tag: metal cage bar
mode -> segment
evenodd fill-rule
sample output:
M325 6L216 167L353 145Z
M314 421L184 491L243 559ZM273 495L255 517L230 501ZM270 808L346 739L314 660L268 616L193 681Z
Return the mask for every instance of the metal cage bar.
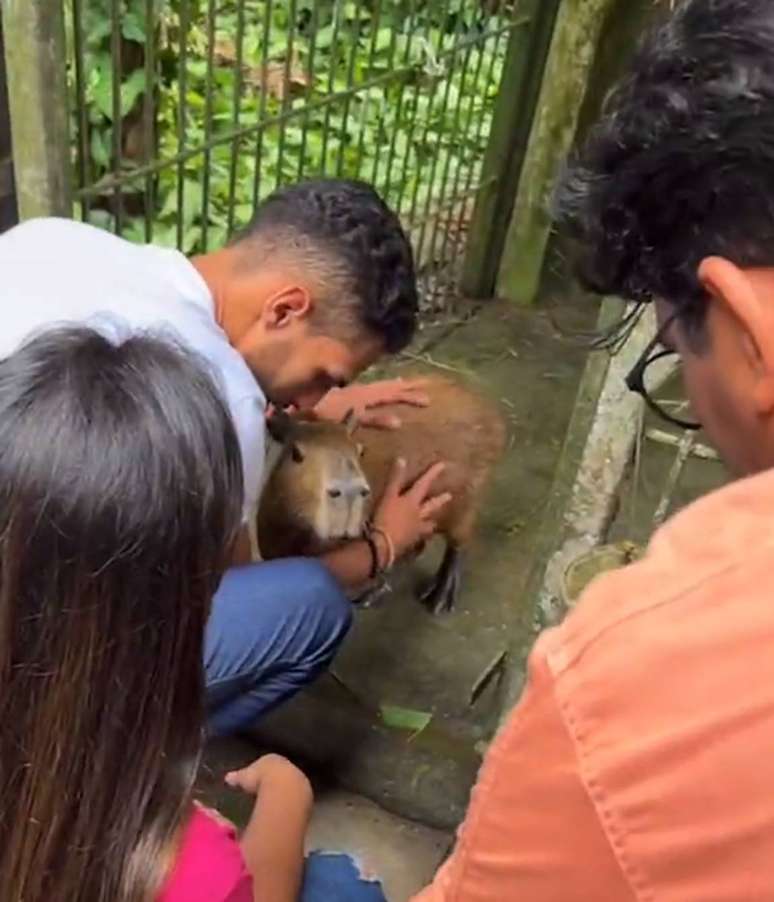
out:
M436 262L456 262L469 199L479 190L481 165L506 49L520 3L484 4L474 0L230 0L63 0L70 14L69 87L73 111L76 195L84 218L135 239L170 244L189 252L204 250L241 228L267 193L290 180L319 175L358 177L372 181L391 206L405 216L420 255L424 246ZM138 134L142 153L131 150Z

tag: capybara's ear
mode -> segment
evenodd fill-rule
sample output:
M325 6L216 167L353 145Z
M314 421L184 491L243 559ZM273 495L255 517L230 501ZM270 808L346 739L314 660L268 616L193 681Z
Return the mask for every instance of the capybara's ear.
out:
M268 434L278 443L284 445L289 441L293 431L293 419L288 413L281 409L274 409L266 421Z
M295 442L291 442L290 447L291 455L293 462L299 464L304 462L305 456L303 451L300 445Z
M342 423L346 428L348 435L352 436L359 424L356 417L354 409L350 409L344 417Z

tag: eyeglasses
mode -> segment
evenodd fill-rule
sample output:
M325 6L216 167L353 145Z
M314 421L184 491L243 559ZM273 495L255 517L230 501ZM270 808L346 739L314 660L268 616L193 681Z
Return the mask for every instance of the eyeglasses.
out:
M673 314L665 320L652 340L647 346L625 380L628 389L640 395L651 410L666 421L683 429L696 431L702 428L698 422L683 419L670 413L661 402L656 401L648 387L648 375L653 373L652 365L658 361L673 356L677 356L677 352L664 346L663 340L669 328L678 319L678 314Z

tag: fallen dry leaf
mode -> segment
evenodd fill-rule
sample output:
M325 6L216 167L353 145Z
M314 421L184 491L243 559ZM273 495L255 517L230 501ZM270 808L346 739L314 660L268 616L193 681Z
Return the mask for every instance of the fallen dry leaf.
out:
M262 66L248 67L245 72L245 81L259 91L265 91L268 96L280 101L303 94L311 84L308 74L298 60L294 59L288 67L285 61L272 61Z

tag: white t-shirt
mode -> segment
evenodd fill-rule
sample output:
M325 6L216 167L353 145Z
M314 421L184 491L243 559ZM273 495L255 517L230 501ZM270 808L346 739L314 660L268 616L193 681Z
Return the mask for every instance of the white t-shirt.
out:
M229 406L240 444L245 476L245 513L255 509L264 471L266 398L239 353L233 348L215 319L214 302L207 285L192 264L180 252L149 246L138 246L89 225L65 219L38 219L25 222L0 236L0 358L12 354L25 339L52 326L83 323L110 337L140 331L172 338L205 358Z

